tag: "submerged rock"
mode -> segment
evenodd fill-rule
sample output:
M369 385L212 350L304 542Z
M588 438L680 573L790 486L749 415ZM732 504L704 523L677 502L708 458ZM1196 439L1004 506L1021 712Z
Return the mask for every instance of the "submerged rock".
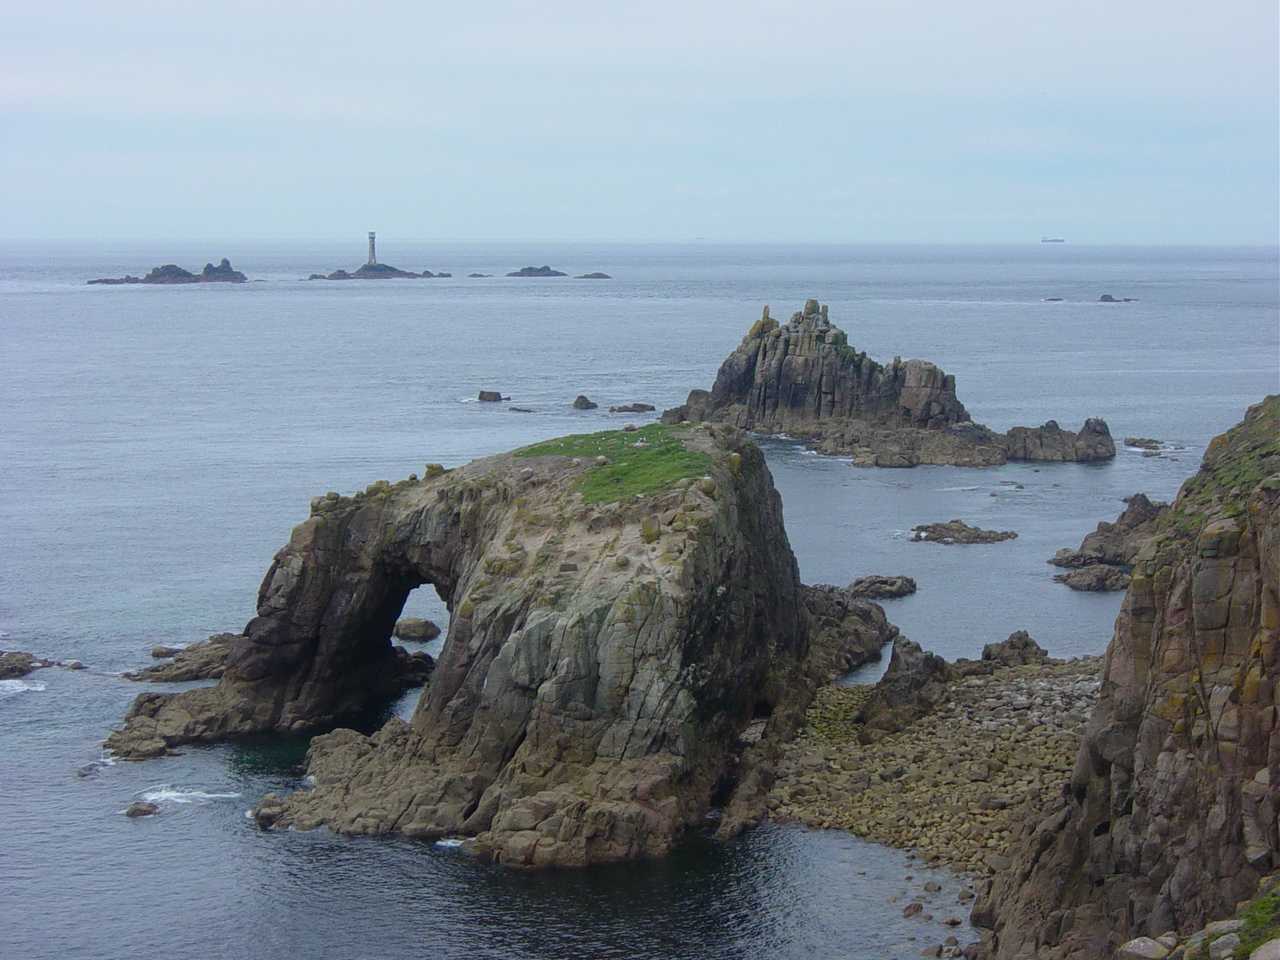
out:
M1011 459L1062 461L1106 460L1116 455L1106 422L1091 418L1077 434L1062 430L1053 420L1037 428L1015 427L1003 436L973 421L956 395L955 379L933 364L917 359L881 364L849 345L846 334L828 320L827 308L810 299L784 326L765 312L721 366L711 390L691 390L685 404L663 412L662 422L726 422L757 433L784 434L806 441L823 453L851 455L855 466L907 467L923 464L982 466L1001 464Z
M663 853L708 812L714 796L730 793L723 834L758 820L775 744L795 730L814 687L809 671L810 621L781 518L781 504L759 449L733 428L677 429L655 426L556 441L394 485L379 482L357 497L323 496L276 557L260 591L258 615L235 642L219 685L180 693L141 695L108 747L159 753L180 743L254 731L312 729L386 701L395 657L388 639L410 589L432 583L450 607L448 640L411 722L393 720L371 737L343 729L314 739L307 760L316 788L262 803L259 821L302 829L325 825L341 833L472 836L472 848L510 866L575 865ZM739 735L759 718L767 724L761 741L748 746ZM846 611L874 626L874 613Z

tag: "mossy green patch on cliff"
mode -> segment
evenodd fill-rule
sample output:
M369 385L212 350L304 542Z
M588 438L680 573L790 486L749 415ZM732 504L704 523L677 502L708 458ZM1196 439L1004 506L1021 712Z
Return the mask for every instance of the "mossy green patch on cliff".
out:
M1238 931L1241 941L1232 955L1239 960L1246 960L1254 949L1280 935L1280 895L1261 895L1254 899L1239 911L1238 916L1245 921L1243 927Z
M676 427L659 424L651 424L634 431L608 431L585 435L572 435L522 449L515 455L523 457L555 455L585 458L603 457L607 461L584 473L576 483L586 503L615 502L668 489L681 480L706 473L713 461L709 455L700 451L686 449L681 438L683 431Z
M1210 442L1200 470L1185 482L1170 513L1166 528L1182 535L1196 535L1207 518L1214 516L1240 516L1244 511L1247 500L1261 483L1280 469L1280 396L1271 396L1253 408L1241 424Z

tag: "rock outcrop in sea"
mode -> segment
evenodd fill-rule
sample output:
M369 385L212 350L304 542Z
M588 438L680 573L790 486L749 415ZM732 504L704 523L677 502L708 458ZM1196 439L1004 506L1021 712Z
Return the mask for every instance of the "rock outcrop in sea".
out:
M29 653L16 651L6 652L0 650L0 680L8 680L20 678L38 669L54 666L54 661L37 657Z
M1096 530L1085 537L1079 549L1063 548L1046 562L1068 569L1068 573L1055 575L1053 579L1077 590L1101 592L1126 589L1130 583L1130 568L1144 545L1155 534L1157 522L1167 509L1169 504L1159 501L1152 501L1143 494L1139 493L1127 498L1126 508L1114 523L1100 521Z
M308 276L306 280L372 280L406 278L410 279L427 278L450 278L453 274L446 272L434 273L428 269L418 273L403 270L387 264L375 262L367 262L352 272L341 269L337 269L326 275L315 273Z
M722 365L711 390L693 389L684 405L663 412L662 423L723 421L756 433L789 435L805 441L822 453L850 455L857 466L910 467L918 464L995 465L1011 460L1058 461L1093 461L1114 458L1115 446L1105 421L1091 417L1076 434L1062 429L1052 420L1039 427L1015 427L1003 435L973 421L956 395L955 379L929 362L896 358L886 366L848 345L847 335L828 320L826 307L812 299L783 326L770 316L768 308Z
M88 280L88 284L114 285L125 284L181 284L215 282L243 283L247 281L246 275L232 268L227 258L222 258L217 266L207 263L200 274L195 274L175 264L166 264L154 268L142 278L129 275L119 278L103 278Z
M1011 865L975 903L974 921L991 929L984 945L968 954L979 958L1105 958L1129 939L1195 931L1210 920L1229 916L1280 864L1277 815L1280 805L1280 513L1280 396L1251 407L1242 423L1210 443L1198 473L1188 480L1135 559L1131 580L1107 655L1100 697L1086 728L1073 773L1057 801L1023 824Z
M411 722L393 720L370 737L342 729L314 739L307 759L315 790L264 798L254 813L262 826L329 827L341 833L470 836L472 848L510 866L577 865L664 853L721 798L728 797L721 832L731 833L761 819L779 743L797 729L817 681L875 655L894 632L877 606L831 588L815 588L811 616L782 523L781 503L760 450L742 432L726 425L680 428L653 425L549 442L448 470L429 464L425 478L375 484L356 497L322 496L277 555L259 591L258 615L234 642L218 685L175 694L144 694L106 745L126 757L156 754L184 742L255 731L301 731L330 725L387 697L395 659L388 639L410 590L432 584L451 610L447 641Z

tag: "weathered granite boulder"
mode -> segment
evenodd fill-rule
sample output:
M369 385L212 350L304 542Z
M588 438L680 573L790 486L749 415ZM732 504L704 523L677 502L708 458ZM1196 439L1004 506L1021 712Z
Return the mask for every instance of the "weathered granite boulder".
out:
M898 629L888 621L882 608L849 588L841 588L829 585L803 586L804 605L810 617L810 666L818 682L829 682L868 662L880 659L882 647L899 635Z
M853 596L870 599L892 599L914 594L917 590L917 584L913 578L905 576L891 576L871 575L866 577L859 578L849 585L848 590Z
M912 529L912 541L935 542L945 544L988 544L1016 538L1018 533L1011 531L999 531L987 530L967 524L958 518L951 521L918 525Z
M1019 630L1014 632L1004 641L997 643L984 645L981 660L1005 666L1017 666L1047 662L1049 658L1046 650L1039 645L1026 631Z
M956 395L955 380L933 364L916 359L883 365L849 346L846 334L828 321L827 308L812 299L783 326L770 316L768 308L722 365L711 390L691 390L685 404L662 413L663 423L723 421L757 433L789 435L806 441L823 453L851 455L858 466L908 467L926 463L977 466L998 465L1010 459L1065 461L1109 459L1116 453L1104 420L1090 419L1077 435L1061 429L1053 420L1038 428L1017 427L1003 436L973 421Z
M890 663L884 675L878 682L858 718L862 725L860 736L865 742L885 733L900 731L909 724L932 711L946 696L946 685L953 677L952 667L942 657L924 650L915 642L900 636L894 639Z
M1064 584L1074 590L1085 592L1112 592L1127 589L1131 581L1131 575L1126 567L1095 563L1054 575L1052 580Z
M1163 502L1150 500L1143 494L1139 493L1127 498L1127 507L1114 523L1099 522L1097 529L1086 536L1078 550L1066 548L1058 551L1047 563L1070 569L1072 573L1055 575L1054 580L1077 590L1102 591L1126 589L1130 583L1129 570L1142 548L1154 535L1157 522L1169 506Z
M392 635L398 639L416 642L429 642L439 636L441 632L440 627L432 621L420 618L400 618L396 622Z
M1250 409L1243 422L1211 443L1198 473L1184 484L1175 503L1157 520L1155 532L1135 559L1133 574L1107 655L1100 699L1090 719L1072 776L1057 804L1027 820L1014 864L976 901L974 921L991 929L975 956L1011 958L1033 955L1048 960L1110 956L1119 945L1138 937L1197 929L1209 918L1226 916L1280 865L1277 813L1280 809L1280 731L1276 690L1280 676L1280 397L1273 396Z
M1061 428L1053 419L1038 428L1022 427L1011 428L1006 435L1006 457L1011 460L1040 461L1074 461L1084 462L1110 459L1115 456L1115 445L1105 421L1098 418L1088 418L1079 432L1074 434Z
M393 485L381 481L356 497L323 496L276 557L260 591L258 614L235 643L219 685L176 694L141 696L109 748L159 753L180 743L258 730L306 730L333 723L385 697L393 654L388 639L410 589L431 583L450 607L449 633L438 664L410 724L395 720L369 738L343 729L314 739L307 764L316 789L262 801L259 822L305 828L326 824L337 832L472 836L474 849L512 866L571 865L663 853L742 777L740 733L755 719L767 720L765 742L798 724L813 686L804 679L810 627L775 491L761 452L741 431L726 427L680 428L653 426L555 441ZM735 824L751 818L735 806Z

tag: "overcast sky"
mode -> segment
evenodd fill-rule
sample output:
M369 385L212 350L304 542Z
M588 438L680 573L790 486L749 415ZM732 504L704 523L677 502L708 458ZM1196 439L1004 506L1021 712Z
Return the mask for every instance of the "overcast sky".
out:
M758 0L371 2L9 2L0 22L0 238L343 238L374 228L386 238L915 242L1033 242L1048 234L1077 242L1276 243L1278 225L1277 0Z

